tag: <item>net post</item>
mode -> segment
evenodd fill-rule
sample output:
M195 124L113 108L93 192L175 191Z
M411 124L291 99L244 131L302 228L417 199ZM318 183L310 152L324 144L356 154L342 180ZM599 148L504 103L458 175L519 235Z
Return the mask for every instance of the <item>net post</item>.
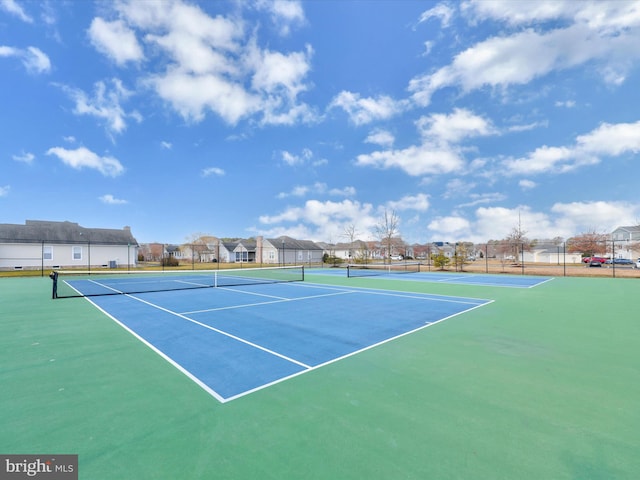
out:
M56 299L57 297L57 290L58 274L56 271L52 271L49 276L52 280L52 299Z
M304 265L301 265L302 275L301 274L302 280L303 282L305 278L305 269Z

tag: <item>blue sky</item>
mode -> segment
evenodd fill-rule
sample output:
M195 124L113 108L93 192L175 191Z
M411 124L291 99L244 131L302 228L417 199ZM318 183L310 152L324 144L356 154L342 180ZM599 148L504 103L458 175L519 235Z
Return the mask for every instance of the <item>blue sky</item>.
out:
M0 223L23 223L27 219L77 222L86 227L121 228L129 225L138 241L181 243L199 233L223 237L280 236L331 242L345 241L345 230L354 227L360 239L372 239L385 211L397 213L401 237L408 242L503 239L520 223L529 238L569 237L588 231L608 232L618 226L640 224L640 1L477 1L449 2L407 1L270 1L239 2L133 1L40 1L0 0Z

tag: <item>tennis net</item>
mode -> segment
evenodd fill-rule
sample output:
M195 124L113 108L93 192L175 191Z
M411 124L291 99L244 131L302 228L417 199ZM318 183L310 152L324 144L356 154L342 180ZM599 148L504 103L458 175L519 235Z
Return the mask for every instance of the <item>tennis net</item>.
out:
M349 278L353 277L357 277L381 275L393 274L414 273L420 272L420 262L402 262L404 263L380 264L371 263L369 264L349 264L347 267L347 275Z
M206 288L304 281L304 266L282 266L274 267L213 270L155 271L132 271L128 272L102 271L54 271L49 275L53 282L52 298L63 298L143 293L152 292Z

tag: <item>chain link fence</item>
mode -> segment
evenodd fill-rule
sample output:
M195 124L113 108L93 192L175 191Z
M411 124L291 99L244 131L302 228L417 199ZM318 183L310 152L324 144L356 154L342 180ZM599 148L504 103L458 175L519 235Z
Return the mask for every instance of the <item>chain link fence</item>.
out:
M637 242L604 240L592 248L590 252L583 252L579 250L580 245L565 241L547 244L504 242L497 241L480 244L461 243L430 247L417 258L422 257L423 265L422 271L448 271L478 273L559 276L640 277L640 246Z
M305 253L290 249L284 251L278 250L271 261L265 262L256 257L256 252L250 250L230 251L218 245L192 244L175 245L159 243L138 245L104 244L93 244L89 242L67 242L59 244L44 241L13 243L0 239L0 272L22 272L32 274L48 275L51 270L75 268L87 270L98 269L201 269L246 268L297 263L312 266L332 266L319 260L310 261ZM560 276L640 277L640 245L636 242L605 240L592 247L590 252L579 251L582 246L565 241L545 244L521 243L498 241L481 244L460 243L433 244L417 247L404 258L421 261L421 271L446 271L476 273Z

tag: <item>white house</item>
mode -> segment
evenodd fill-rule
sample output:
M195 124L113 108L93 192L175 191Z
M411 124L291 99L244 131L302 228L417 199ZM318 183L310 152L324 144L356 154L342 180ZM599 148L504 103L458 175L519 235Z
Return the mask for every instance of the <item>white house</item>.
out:
M8 270L70 268L113 267L136 266L138 244L129 227L121 229L86 228L72 222L62 222L27 220L24 225L14 224L0 224L0 269Z
M617 258L624 258L635 259L640 257L640 225L634 226L622 226L615 229L611 234L611 238L613 245L612 253Z
M572 253L565 250L565 246L562 244L550 242L540 242L533 247L530 251L526 251L522 252L524 263L533 263L568 264L580 264L582 259L581 253Z

